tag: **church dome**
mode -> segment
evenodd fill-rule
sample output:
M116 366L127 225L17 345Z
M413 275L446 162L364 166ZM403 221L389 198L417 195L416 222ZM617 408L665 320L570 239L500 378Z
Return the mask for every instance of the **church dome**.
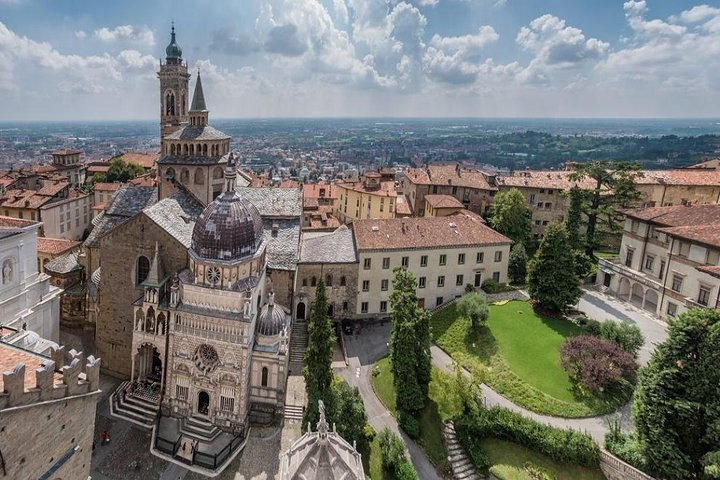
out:
M174 25L173 24L171 32L171 40L169 44L166 48L166 57L169 59L182 59L182 49L178 44L176 40Z
M199 258L211 260L233 261L255 254L263 240L263 225L259 211L252 203L234 191L228 191L209 204L202 213L195 224L192 235L191 249Z
M274 303L273 294L271 294L270 301L262 307L258 321L258 334L265 336L276 336L283 332L286 325L286 313L282 307Z

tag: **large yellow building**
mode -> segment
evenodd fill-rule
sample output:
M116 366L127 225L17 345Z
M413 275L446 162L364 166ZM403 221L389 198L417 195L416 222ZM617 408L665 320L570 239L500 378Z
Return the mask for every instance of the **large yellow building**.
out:
M344 223L350 223L355 220L366 219L385 219L394 218L396 213L396 202L398 194L395 188L395 181L374 172L366 174L359 182L342 182L335 184L339 197L335 205L335 215Z

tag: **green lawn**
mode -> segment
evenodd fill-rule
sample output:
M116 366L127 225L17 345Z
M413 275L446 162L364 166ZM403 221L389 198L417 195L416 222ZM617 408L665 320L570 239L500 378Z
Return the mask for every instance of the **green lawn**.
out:
M576 466L560 464L527 448L507 441L495 439L486 439L482 441L482 446L489 459L492 466L489 471L500 480L533 480L524 469L524 463L530 462L547 470L555 476L557 480L605 480L605 477L599 469L592 469Z
M434 368L432 372L432 379L429 389L429 400L420 418L420 438L416 441L424 450L432 463L441 471L448 471L449 467L446 450L442 433L442 422L447 419L458 414L461 407L461 400L456 394L452 377ZM388 410L394 413L396 408L392 373L390 369L390 361L388 357L380 360L376 365L380 373L372 378L373 387L378 397Z
M536 314L527 302L512 301L502 305L491 305L488 326L476 332L471 329L469 319L458 316L454 304L434 315L431 321L432 335L435 342L469 370L497 391L519 405L539 413L565 417L582 417L608 413L616 410L629 398L630 390L615 396L598 396L584 395L578 390L560 364L559 350L565 338L582 332L581 328L565 320L543 317Z
M390 478L382 467L382 457L378 434L370 444L370 450L369 454L363 454L363 466L366 476L369 476L371 480L384 480Z

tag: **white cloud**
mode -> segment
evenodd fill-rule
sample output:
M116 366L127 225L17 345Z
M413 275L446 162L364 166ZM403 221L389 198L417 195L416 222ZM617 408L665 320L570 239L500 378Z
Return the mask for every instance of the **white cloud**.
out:
M152 47L155 43L154 35L151 29L145 25L138 26L126 25L121 25L113 28L103 27L94 31L94 36L104 42L129 42Z
M422 6L434 6L438 4L439 2L439 0L417 0L417 3Z
M82 30L79 30L74 32L75 37L79 39L84 39L87 37L87 33L86 32Z
M680 15L680 20L686 23L696 23L707 19L713 17L720 15L720 8L711 7L704 4L702 5L695 6L688 10L683 11Z
M424 56L425 70L430 77L439 81L454 84L465 84L474 82L483 68L487 69L488 65L479 63L482 48L487 44L497 41L499 36L491 26L481 26L477 34L452 37L442 37L436 34L432 38Z
M333 0L333 8L336 16L342 24L347 24L349 21L349 14L347 6L344 0Z

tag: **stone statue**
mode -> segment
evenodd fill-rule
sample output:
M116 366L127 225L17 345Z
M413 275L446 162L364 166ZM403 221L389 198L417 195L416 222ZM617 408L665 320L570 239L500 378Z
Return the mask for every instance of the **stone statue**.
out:
M3 262L2 271L2 281L3 285L10 284L13 280L13 268L11 259L7 259Z

